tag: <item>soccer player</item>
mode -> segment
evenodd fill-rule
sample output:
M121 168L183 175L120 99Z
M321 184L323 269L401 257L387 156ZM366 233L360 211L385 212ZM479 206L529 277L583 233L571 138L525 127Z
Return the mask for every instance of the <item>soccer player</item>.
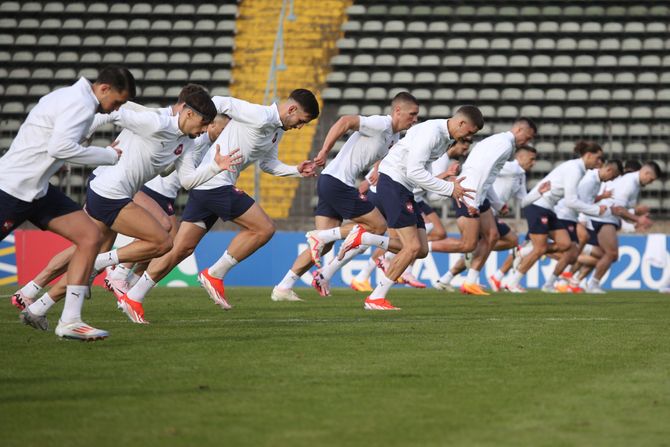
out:
M564 198L567 206L585 214L594 216L605 214L609 208L603 205L587 204L580 200L577 191L579 182L587 170L599 166L603 160L603 150L597 143L581 141L575 145L575 151L581 157L561 163L554 169L535 186L522 202L528 226L528 235L530 242L520 251L518 256L519 264L514 274L503 282L503 286L509 291L515 293L524 293L525 291L518 283L539 258L546 253L562 253L570 248L571 240L567 230L558 220L554 209L557 202ZM540 186L546 182L550 182L551 189L544 193L540 192ZM548 240L550 236L554 242L550 244Z
M612 197L602 200L603 206L612 207L612 213L608 215L600 215L591 219L597 237L598 245L603 253L595 267L595 272L587 284L586 293L605 293L600 284L601 279L614 262L618 261L618 244L617 231L621 226L621 220L625 219L640 225L651 226L651 219L646 215L639 216L627 210L636 204L641 188L650 184L661 176L661 171L659 166L656 162L650 161L643 164L639 172L632 172L615 179L606 186L612 191Z
M417 120L419 107L416 98L405 92L400 92L391 101L391 115L360 116L356 115L342 116L330 129L319 152L314 160L317 166L324 166L328 154L336 141L348 132L353 132L336 156L321 173L317 185L317 192L319 199L315 214L316 231L310 231L306 235L310 246L299 255L283 279L272 291L271 299L275 301L296 301L300 299L293 290L294 283L315 264L320 267L320 256L331 249L333 242L346 236L354 224L340 227L345 218L361 225L373 234L383 234L386 230L386 223L383 216L367 198L355 186L358 177L386 155L391 147L398 141L400 132L409 129ZM329 277L324 277L322 272L315 272L313 283L323 297L329 294ZM330 269L335 270L337 266L333 265Z
M458 227L461 233L461 238L449 238L432 242L432 251L437 252L457 252L466 253L475 251L466 279L461 288L462 293L478 295L489 295L479 284L479 273L492 249L498 240L499 236L491 206L499 212L506 206L491 187L503 166L511 156L515 148L525 146L533 139L537 131L535 123L530 118L520 117L514 123L510 131L495 134L483 140L475 145L465 161L461 174L465 178L464 185L475 190L476 194L474 199L465 201L467 207L455 207ZM440 288L449 282L439 280L435 287Z
M176 116L170 117L152 112L137 112L124 108L109 115L111 120L124 129L118 137L119 145L127 153L116 166L96 168L88 188L85 210L103 236L103 249L109 249L118 232L136 239L126 246L99 254L95 259L92 277L108 266L126 262L138 262L162 255L172 247L172 240L168 233L148 211L133 202L132 198L144 183L174 163L182 186L189 189L204 182L223 170L233 169L238 160L235 156L217 154L209 163L203 163L196 169L193 150L193 139L203 132L216 114L216 109L207 92L199 91L188 96L183 110ZM39 329L46 328L46 313L53 304L62 298L66 274L48 293L23 311L21 315L23 322ZM77 327L71 327L61 321L59 325L65 331L77 332ZM109 336L105 331L99 331L98 338ZM132 312L124 307L126 313Z
M417 187L443 196L451 196L458 203L470 197L469 192L473 190L462 187L463 178L450 182L434 177L429 170L430 164L444 154L454 141L472 136L484 126L484 119L479 109L474 106L468 105L459 108L452 118L428 120L411 128L382 161L379 166L379 179L377 185L377 201L381 211L385 216L389 227L396 230L403 247L392 260L385 274L381 275L376 288L365 301L364 308L370 310L398 310L385 298L391 287L412 261L426 256L428 252L428 245L424 222L414 200L413 190ZM361 227L354 227L343 243L338 257L342 258L347 251L357 248L361 245L376 245L384 248L388 247L388 237L371 235Z
M198 278L212 300L224 310L232 308L225 297L224 277L232 267L252 254L273 236L275 229L274 223L261 207L248 195L234 186L241 171L258 160L263 171L278 176L309 177L315 175L315 164L307 159L296 166L288 166L278 160L278 144L285 131L300 128L319 116L319 105L312 92L304 89L297 89L292 92L286 101L268 106L253 104L231 97L214 97L218 111L231 117L231 121L225 128L216 142L224 153L238 147L244 160L236 172L223 173L191 191L172 249L164 255L151 261L142 278L120 299L136 312L130 315L133 322L143 321L143 301L148 292L180 262L192 253L197 245L218 219L234 222L242 227L242 231L235 236L219 260L199 273ZM203 160L205 164L214 156L211 148Z
M56 329L56 334L61 337L84 338L96 338L104 333L82 322L81 313L84 297L88 290L88 279L92 265L101 243L99 232L81 208L59 190L49 184L50 177L62 167L65 162L94 165L114 165L119 159L122 150L113 145L105 148L97 147L84 147L80 145L93 121L96 112L108 113L116 110L135 94L135 80L127 69L115 66L102 68L94 84L83 78L71 86L57 90L44 96L31 111L19 130L8 151L0 160L0 168L4 174L0 178L0 240L5 238L13 229L27 220L41 228L59 234L72 242L75 246L68 272L69 280L66 285L66 300L61 319L64 324ZM17 306L25 308L26 303L15 295L12 302Z

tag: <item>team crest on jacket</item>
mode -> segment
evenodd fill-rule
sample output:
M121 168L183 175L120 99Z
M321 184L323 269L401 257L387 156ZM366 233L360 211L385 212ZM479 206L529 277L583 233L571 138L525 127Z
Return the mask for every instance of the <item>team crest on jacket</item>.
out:
M405 205L408 212L412 213L414 212L414 208L412 203L413 202L409 201Z
M541 222L543 225L547 225L548 223L548 217L544 216L542 217L541 218Z
M176 155L180 155L183 151L183 144L181 144L174 150L174 154Z

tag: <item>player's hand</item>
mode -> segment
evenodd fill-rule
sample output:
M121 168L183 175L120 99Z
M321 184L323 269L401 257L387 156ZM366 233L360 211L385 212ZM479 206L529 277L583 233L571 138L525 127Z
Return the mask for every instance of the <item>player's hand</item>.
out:
M457 179L453 182L454 188L451 196L456 202L458 207L460 207L461 203L465 204L464 199L467 198L474 199L474 196L469 193L475 192L475 190L466 188L461 185L462 181L467 177L462 177Z
M648 216L650 215L644 214L646 215L639 216L638 220L636 223L636 228L638 228L642 230L646 230L650 228L653 224L653 220Z
M505 216L509 214L509 208L507 204L504 204L502 208L500 209L499 213L501 216Z
M647 205L637 205L635 208L635 214L638 215L647 215L649 214L651 210L649 206Z
M602 199L611 198L613 194L614 190L604 190L602 194L600 196L601 201Z
M121 148L117 146L119 142L120 141L116 140L110 144L109 147L110 147L116 151L117 155L117 161L119 160L123 152Z
M306 160L297 165L298 171L302 177L314 177L317 175L316 168L316 163L310 160Z
M599 216L600 216L604 215L607 211L608 207L604 205L599 205Z
M470 205L467 205L466 204L469 215L474 217L479 215L479 210L476 208Z
M316 165L317 166L321 167L325 166L327 158L328 152L323 149L322 149L313 160Z
M452 162L454 163L450 164L445 172L446 173L446 177L450 177L455 176L459 173L460 167L460 163L458 162Z
M372 185L376 186L379 178L379 175L378 170L374 169L370 175L369 178L369 183Z
M542 194L551 190L551 182L549 181L548 181L541 183L538 189L539 193Z
M359 193L362 194L366 194L369 189L370 184L369 183L367 180L364 180L359 184L358 189Z
M220 151L220 147L217 143L214 161L222 171L226 171L235 172L237 168L237 165L241 164L243 160L243 157L239 147L233 150L226 155L222 155Z

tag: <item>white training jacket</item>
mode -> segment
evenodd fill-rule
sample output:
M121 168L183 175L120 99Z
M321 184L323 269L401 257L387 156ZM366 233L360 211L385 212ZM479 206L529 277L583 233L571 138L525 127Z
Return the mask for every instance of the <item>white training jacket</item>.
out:
M30 112L13 141L8 151L0 160L0 190L28 203L46 195L50 177L56 173L65 162L87 165L113 165L119 160L115 150L109 147L85 147L80 144L87 134L99 105L89 81L82 77L72 86L59 89L44 96Z

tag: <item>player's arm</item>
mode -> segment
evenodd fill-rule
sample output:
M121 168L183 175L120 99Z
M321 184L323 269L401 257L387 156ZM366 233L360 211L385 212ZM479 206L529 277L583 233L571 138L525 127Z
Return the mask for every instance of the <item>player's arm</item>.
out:
M233 120L246 124L254 126L261 126L272 120L272 115L268 107L252 103L232 97L214 96L212 100L219 114L225 114Z
M406 169L407 177L418 187L428 192L432 192L444 196L451 196L454 191L454 183L439 179L432 175L425 167L430 157L432 146L436 143L431 135L418 135L412 143L412 148L408 153L406 159Z
M273 145L271 150L265 153L265 156L259 160L259 167L265 172L272 175L280 177L310 177L316 175L316 167L314 162L310 160L306 160L297 165L292 166L284 163L278 159L278 146L280 139L279 138Z
M551 189L551 182L545 177L540 183L529 192L525 195L521 201L521 207L523 208L535 202L540 199L545 192L549 192Z
M566 206L578 212L593 216L601 216L605 214L608 208L603 205L589 204L580 199L578 191L581 178L579 173L570 171L565 174L564 187L564 198Z
M348 132L353 131L358 131L360 125L361 117L357 115L346 115L341 117L332 125L327 134L321 149L318 153L314 160L317 166L324 166L329 152L331 151L336 141Z
M211 161L204 161L198 165L195 152L194 147L191 143L184 151L181 156L176 159L174 163L175 169L181 185L184 189L192 189L206 182L219 173L225 170L230 171L235 171L237 166L242 162L242 156L240 150L236 149L224 155L221 152L220 147L217 143L212 149L216 153Z
M489 201L491 205L499 214L505 205L505 204L500 198L495 190L495 188L491 187L488 190L487 194L487 198Z
M73 163L87 165L114 165L118 160L121 152L110 146L104 148L93 146L85 147L80 144L82 137L86 135L91 123L90 113L82 107L73 106L62 111L56 119L51 137L47 145L46 150L51 157Z

